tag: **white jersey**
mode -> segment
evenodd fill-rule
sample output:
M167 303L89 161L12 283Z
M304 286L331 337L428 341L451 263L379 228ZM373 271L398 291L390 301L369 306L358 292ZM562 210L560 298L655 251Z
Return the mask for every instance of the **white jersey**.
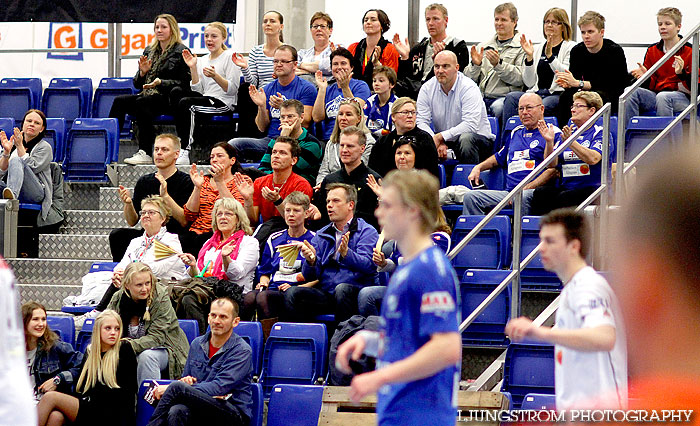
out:
M627 368L626 339L619 304L607 281L590 266L586 266L574 275L561 293L561 300L556 316L556 326L561 329L571 329L592 328L608 324L616 329L616 341L612 351L586 352L572 349L559 345L555 345L555 382L556 406L558 410L581 408L590 404L598 406L603 402L606 408L625 408L627 399ZM601 396L607 401L600 401Z
M19 307L14 277L10 269L0 256L0 343L0 382L4 388L0 394L0 422L5 425L22 426L35 426L37 422L37 413L32 390L30 386L25 347L23 324L20 318Z

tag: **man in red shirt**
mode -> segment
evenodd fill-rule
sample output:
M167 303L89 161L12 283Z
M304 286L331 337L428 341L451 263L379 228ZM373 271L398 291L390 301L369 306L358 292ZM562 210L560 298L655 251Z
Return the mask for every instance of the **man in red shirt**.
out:
M313 194L312 189L308 181L292 171L292 167L297 163L300 152L299 144L297 140L287 136L280 136L276 140L272 150L271 159L272 174L261 177L252 182L250 178L239 173L234 176L239 191L243 197L245 210L252 224L257 224L260 216L263 222L254 235L260 242L262 248L270 234L286 227L283 217L284 213L283 201L291 192L299 191L307 195L311 198Z

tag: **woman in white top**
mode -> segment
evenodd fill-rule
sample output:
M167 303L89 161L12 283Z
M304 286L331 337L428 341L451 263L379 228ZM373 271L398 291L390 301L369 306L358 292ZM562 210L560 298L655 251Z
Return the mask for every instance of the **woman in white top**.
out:
M298 65L296 71L297 75L315 84L315 72L321 70L324 77L330 79L332 76L330 60L330 55L334 47L330 40L333 29L333 21L329 15L323 12L317 12L310 18L310 29L311 35L314 41L314 46L307 49L300 49L298 52Z
M232 58L233 62L240 67L246 82L257 87L263 87L273 80L274 66L272 62L275 50L283 43L283 17L278 11L268 11L263 17L263 21L262 25L265 36L265 43L254 47L251 51L247 59L239 54L234 54Z
M366 147L361 159L365 165L368 164L369 159L375 140L366 125L366 121L361 104L357 98L343 99L339 106L334 128L330 138L326 145L321 165L316 180L316 187L317 189L327 175L336 171L340 170L341 166L339 151L339 141L341 132L347 127L352 126L356 126L362 129L366 137Z
M177 164L189 164L189 152L188 147L192 144L196 113L213 115L220 114L234 110L237 103L237 94L240 83L241 70L230 60L231 55L226 53L227 28L220 22L211 22L205 29L204 34L205 44L210 53L199 59L188 50L182 52L183 58L190 70L191 78L190 86L192 93L180 100L177 108L176 125L177 133L181 140L181 149Z
M567 12L563 9L554 7L548 10L545 14L543 22L543 33L545 37L545 42L535 46L522 34L520 41L521 45L526 54L523 81L528 88L528 92L534 92L542 97L545 108L545 116L557 116L556 111L559 101L559 97L564 89L556 83L555 72L568 69L570 60L570 51L576 43L571 40L572 30ZM524 92L511 92L505 98L502 123L518 113L518 102ZM560 127L566 124L562 122Z

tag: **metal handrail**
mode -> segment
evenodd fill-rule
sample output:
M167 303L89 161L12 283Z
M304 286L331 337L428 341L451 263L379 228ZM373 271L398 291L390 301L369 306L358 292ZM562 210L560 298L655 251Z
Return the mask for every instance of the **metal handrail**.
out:
M697 115L698 93L698 52L700 41L700 22L671 49L636 81L630 86L625 89L618 102L618 116L617 163L623 166L625 157L625 133L628 117L625 117L625 104L631 95L662 66L692 39L691 82L691 103L676 120L671 123L664 131L663 135L666 136L672 127L676 126L690 111L694 112L693 118ZM630 166L625 167L618 167L616 171L616 184L615 191L619 204L624 194L624 176L627 170L631 170ZM663 137L657 137L641 152L637 156L633 161L635 163L653 147ZM690 134L695 136L697 125L696 120L690 119Z

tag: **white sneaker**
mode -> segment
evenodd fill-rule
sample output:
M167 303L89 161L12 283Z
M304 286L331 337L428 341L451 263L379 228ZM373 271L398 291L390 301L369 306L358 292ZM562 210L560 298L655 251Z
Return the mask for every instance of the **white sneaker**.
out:
M176 161L176 165L190 165L189 153L189 149L181 149L178 157Z
M142 150L138 150L134 155L124 160L124 164L135 165L146 165L153 164L153 160L152 157Z
M16 198L15 195L12 190L8 187L5 187L3 191L3 198L6 199L11 200Z
M81 329L86 319L93 319L97 317L101 312L94 309L93 310L86 313L82 315L74 317L74 324L76 328Z

